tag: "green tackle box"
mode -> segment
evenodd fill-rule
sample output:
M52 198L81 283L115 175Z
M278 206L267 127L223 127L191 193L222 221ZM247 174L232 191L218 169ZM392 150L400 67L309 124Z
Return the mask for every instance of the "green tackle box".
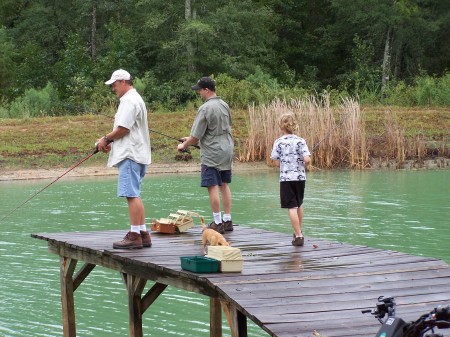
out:
M220 262L214 259L202 256L184 256L180 257L181 263L181 269L199 273L214 273L218 272Z

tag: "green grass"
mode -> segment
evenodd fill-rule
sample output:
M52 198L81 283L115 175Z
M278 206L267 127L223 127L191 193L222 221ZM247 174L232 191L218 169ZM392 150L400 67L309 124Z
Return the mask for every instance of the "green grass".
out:
M0 119L0 170L43 168L47 169L57 167L70 167L91 153L94 148L95 141L112 129L113 118L101 115L85 115L81 116L50 117L19 119ZM425 141L435 141L444 142L448 150L450 133L450 108L419 109L392 107L377 107L361 107L368 138L373 138L383 134L387 120L385 111L391 110L397 121L405 130L405 137L413 139L417 137ZM161 113L153 112L149 113L149 128L177 138L189 135L190 129L196 114L195 110L169 113ZM176 149L177 141L155 133L151 133L153 163L176 163L175 157L178 153ZM246 110L233 110L233 131L237 154L248 135L248 116ZM107 158L107 154L98 153L82 165L89 166L105 166ZM199 161L199 150L192 148L191 152L194 161Z

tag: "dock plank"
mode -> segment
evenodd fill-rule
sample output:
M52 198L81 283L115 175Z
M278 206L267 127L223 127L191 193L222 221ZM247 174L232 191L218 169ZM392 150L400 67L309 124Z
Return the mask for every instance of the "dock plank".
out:
M235 226L233 232L224 234L233 247L240 248L244 259L243 270L239 273L220 273L198 274L182 270L180 264L180 256L202 255L201 228L195 227L185 233L171 235L152 232L152 247L138 250L112 250L112 242L122 239L125 231L74 232L33 234L34 238L48 241L49 251L56 254L76 258L158 282L222 299L231 303L243 314L271 336L286 337L310 337L315 330L323 336L374 336L380 325L371 315L363 315L360 310L373 308L379 295L396 297L398 315L406 320L412 320L439 305L447 305L450 301L450 268L445 262L436 259L397 252L307 237L303 248L290 245L291 235L242 226Z

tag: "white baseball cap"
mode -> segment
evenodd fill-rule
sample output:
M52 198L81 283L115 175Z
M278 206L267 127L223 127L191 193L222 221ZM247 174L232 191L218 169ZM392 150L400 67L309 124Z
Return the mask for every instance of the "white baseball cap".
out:
M113 72L110 80L106 81L105 84L110 85L114 83L115 81L120 80L131 80L131 76L130 73L125 70L121 69L120 69Z

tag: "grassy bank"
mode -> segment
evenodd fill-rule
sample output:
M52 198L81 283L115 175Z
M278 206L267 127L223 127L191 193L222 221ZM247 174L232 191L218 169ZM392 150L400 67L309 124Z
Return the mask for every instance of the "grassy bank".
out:
M93 151L95 140L111 130L113 119L112 115L92 115L19 119L2 119L0 126L0 170L70 167ZM369 156L388 157L393 155L387 144L399 142L416 146L416 152L408 155L420 155L424 157L437 156L449 156L450 140L450 108L429 108L361 107L359 111L365 142L365 153ZM261 143L268 138L269 132L254 134L255 120L251 118L251 110L233 110L233 131L236 142L236 156L239 161L265 160L265 152L258 156L250 154L249 139ZM154 112L149 114L149 124L151 129L176 138L188 135L196 112L192 111L169 113L160 113ZM153 161L157 163L171 163L177 161L176 141L153 131L151 137ZM308 129L301 131L301 135L311 143L310 148L321 141L321 146L329 147L339 141L337 132L342 129L341 122L337 116L338 123L332 129L326 124L314 130ZM107 154L98 154L82 165L88 166L105 165ZM315 156L326 162L326 157L329 153L318 151ZM199 159L199 151L193 148L191 152L194 161ZM345 165L344 161L336 160L336 167ZM270 137L275 137L277 129L272 129ZM266 126L267 122L259 121Z

